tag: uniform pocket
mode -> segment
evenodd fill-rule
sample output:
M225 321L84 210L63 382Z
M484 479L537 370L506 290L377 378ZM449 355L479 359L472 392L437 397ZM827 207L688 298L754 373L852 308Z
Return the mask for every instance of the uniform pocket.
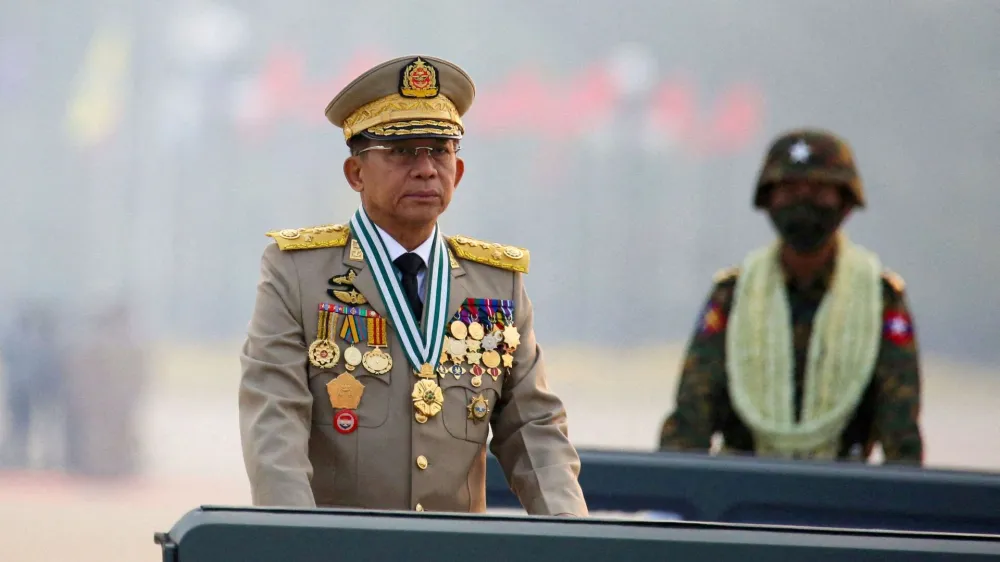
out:
M452 437L482 444L486 442L490 426L489 421L500 395L501 377L496 382L486 375L478 387L474 386L471 377L466 375L456 379L450 375L439 379L444 395L444 402L441 413L446 430Z
M493 411L500 398L505 375L513 365L511 352L517 347L519 337L513 325L514 305L513 300L469 298L464 301L447 326L438 373L444 396L442 411L444 426L453 437L481 444L486 444Z

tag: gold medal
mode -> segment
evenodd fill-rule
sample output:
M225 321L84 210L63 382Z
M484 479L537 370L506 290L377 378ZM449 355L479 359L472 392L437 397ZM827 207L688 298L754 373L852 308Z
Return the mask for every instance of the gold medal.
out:
M367 371L375 375L380 375L388 373L392 368L393 363L391 355L382 351L381 347L386 346L386 320L374 314L366 318L368 345L373 348L362 355L362 364Z
M516 327L509 325L504 328L503 333L503 339L505 343L509 346L512 351L516 349L519 344L519 339L520 335Z
M482 360L485 365L490 368L498 367L501 363L501 356L496 350L490 350L485 352L482 356Z
M468 413L469 411L468 419L473 420L474 423L478 423L484 421L487 417L489 413L488 400L481 394L471 400L471 401L467 406Z
M426 363L420 366L419 371L415 371L416 376L423 378L435 379L435 372L433 367L430 363Z
M352 370L362 363L363 359L362 353L353 345L352 345L346 349L343 354L346 365L348 370Z
M478 388L482 385L482 376L480 375L476 375L471 378L471 383L473 387Z
M468 330L465 324L460 320L454 320L450 325L450 332L454 338L460 340L464 340L468 334Z
M417 381L411 394L416 412L428 418L432 417L441 411L443 404L443 391L434 380L428 379Z
M482 358L483 354L476 352L470 352L465 355L467 360L470 365L478 365Z
M318 313L317 338L310 346L307 353L308 360L314 366L321 368L334 368L340 356L340 350L332 338L337 315L327 310L327 305L321 305Z
M448 341L449 354L453 355L464 355L468 348L464 340L452 339Z
M311 364L319 368L328 369L334 367L339 359L340 355L339 347L331 341L324 339L318 339L309 346L308 357Z
M510 353L506 353L502 356L503 366L509 368L513 367L513 363L514 357Z
M357 318L352 314L346 315L340 331L340 337L351 345L344 351L344 359L348 370L351 371L361 364L362 360L362 353L355 346L360 340L357 324Z
M377 347L363 354L362 360L362 364L366 370L375 375L382 375L391 371L392 365L392 356L383 352Z
M451 361L457 364L463 361L463 358L467 350L466 344L464 340L453 339L448 342L448 351L451 356Z
M480 340L484 337L485 333L484 327L478 321L474 321L468 325L468 335L474 340Z

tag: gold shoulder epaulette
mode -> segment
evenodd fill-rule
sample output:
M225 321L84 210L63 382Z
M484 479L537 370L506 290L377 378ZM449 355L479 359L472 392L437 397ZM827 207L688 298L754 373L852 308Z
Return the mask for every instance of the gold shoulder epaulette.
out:
M282 251L295 250L301 250L345 246L349 237L350 231L349 226L338 224L312 227L280 230L267 232L266 236L273 238Z
M446 237L455 255L460 258L475 262L484 264L503 269L524 273L528 273L530 259L530 255L527 249L502 244L485 242L464 236L459 235Z
M730 280L738 276L740 269L737 265L732 267L724 268L719 270L714 274L713 278L713 282L717 284Z
M882 275L884 280L898 293L902 293L905 288L905 282L901 276L891 270L885 269Z

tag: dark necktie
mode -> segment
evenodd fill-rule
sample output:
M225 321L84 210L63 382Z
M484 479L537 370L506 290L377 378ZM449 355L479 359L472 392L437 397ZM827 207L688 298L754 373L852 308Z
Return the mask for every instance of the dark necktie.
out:
M402 287L418 324L422 322L423 305L418 290L418 285L417 274L424 266L423 259L418 255L411 252L403 254L393 261L402 274Z

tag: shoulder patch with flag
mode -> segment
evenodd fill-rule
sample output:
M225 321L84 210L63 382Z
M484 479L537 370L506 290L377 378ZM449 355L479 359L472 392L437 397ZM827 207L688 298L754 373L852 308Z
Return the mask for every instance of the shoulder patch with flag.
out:
M884 337L893 343L900 346L909 345L913 340L913 328L911 319L907 313L900 311L887 311L884 316Z
M723 331L726 325L727 319L721 307L713 300L708 303L704 309L698 325L698 330L701 335L706 336L710 336Z

